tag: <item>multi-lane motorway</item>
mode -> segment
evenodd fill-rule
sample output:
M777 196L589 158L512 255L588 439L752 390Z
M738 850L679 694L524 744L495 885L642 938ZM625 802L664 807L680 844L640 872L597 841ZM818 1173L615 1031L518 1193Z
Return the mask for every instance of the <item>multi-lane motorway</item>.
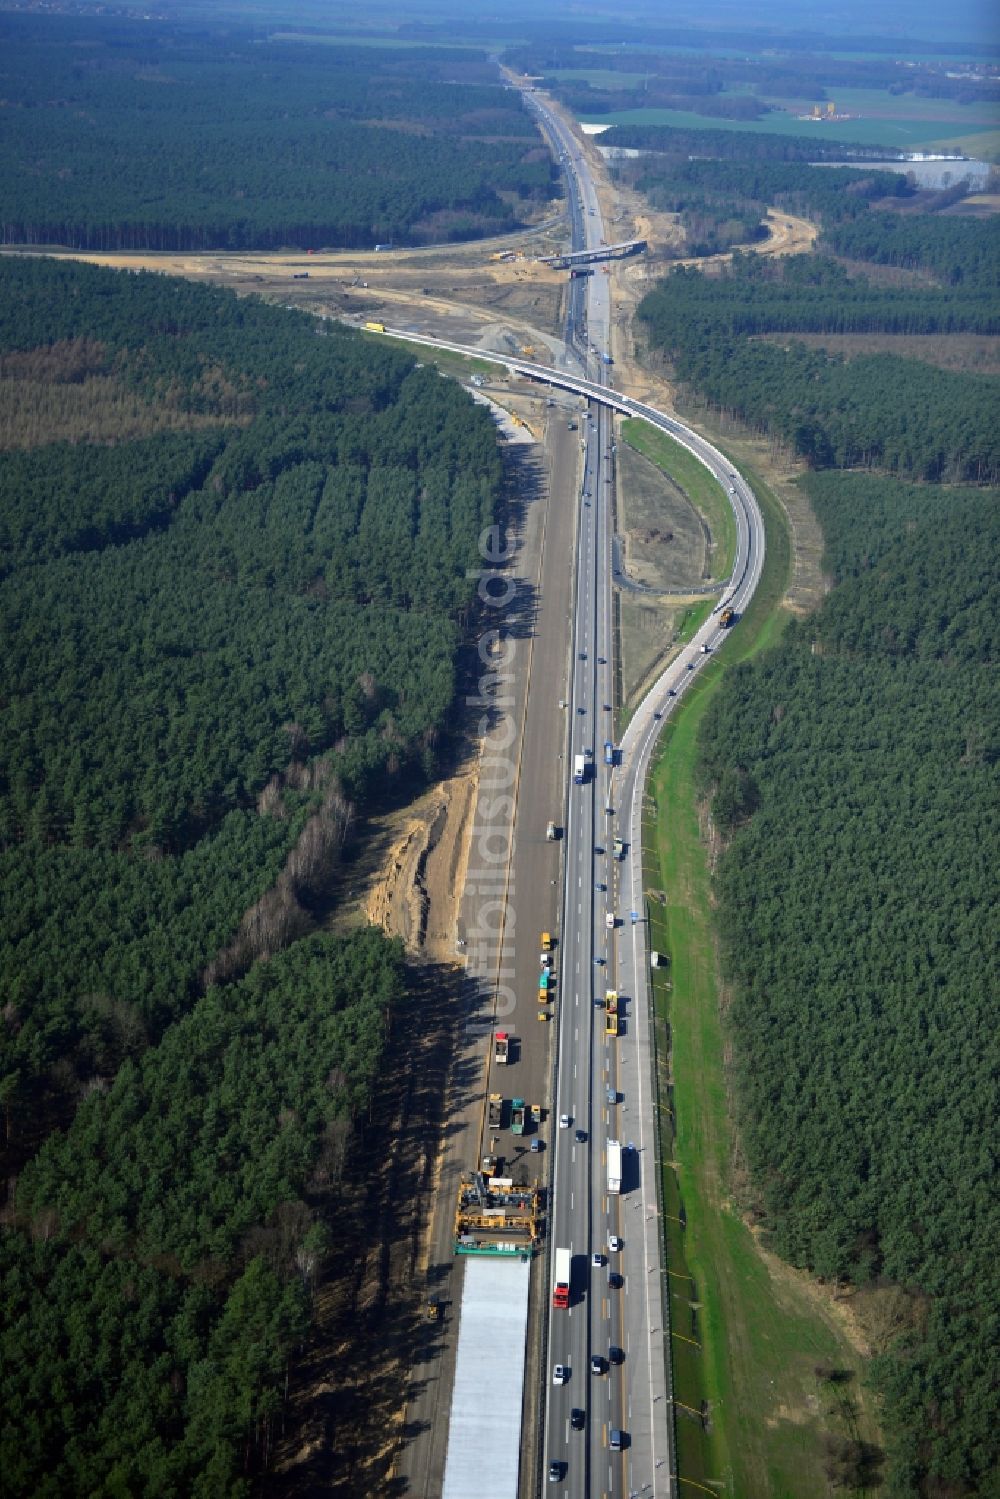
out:
M649 407L635 410L689 447L711 469L729 494L737 521L737 555L733 576L720 607L640 706L618 751L620 766L606 766L602 745L612 739L611 572L613 425L608 407L594 403L588 429L577 543L577 577L570 755L589 754L587 783L569 786L564 863L562 982L555 1108L566 1124L556 1136L552 1173L551 1242L572 1252L570 1309L549 1308L549 1371L560 1365L564 1383L549 1372L544 1454L546 1478L555 1492L581 1496L672 1493L675 1475L667 1319L655 1174L653 1071L649 1041L648 956L643 928L641 810L646 771L660 724L724 634L718 620L723 603L740 612L754 591L763 561L763 524L752 493L716 450L675 420ZM565 167L574 222L587 249L604 241L600 208L584 154L562 122L535 96L529 96ZM609 279L585 277L586 310L573 327L588 373L605 384L610 328ZM623 1145L622 1192L608 1192L608 1141ZM607 990L618 992L622 1035L607 1036L602 1001ZM627 853L621 862L611 857L616 836Z
M563 643L569 687L562 750L565 779L562 914L555 955L558 1000L553 1103L548 1131L550 1188L546 1251L550 1283L556 1247L572 1250L570 1308L554 1309L548 1285L542 1390L526 1396L526 1412L544 1406L542 1483L550 1494L583 1499L670 1496L676 1494L667 1310L655 1162L655 1105L642 890L641 807L646 773L661 724L727 636L718 616L725 604L742 614L759 580L764 554L763 520L751 490L719 451L673 417L609 389L610 278L600 274L571 282L564 361L558 371L398 329L385 332L501 363L591 399L581 423L582 481L577 499L571 641ZM714 474L730 499L738 527L734 570L714 613L664 672L631 719L612 766L604 764L604 743L612 739L612 503L615 410L642 416L688 448ZM597 196L581 146L540 96L527 96L566 171L574 249L598 247L604 234ZM625 1146L621 1193L607 1191L607 1143L614 1138ZM608 988L622 996L622 1035L607 1036L603 1000ZM539 846L540 829L523 825L518 807L514 847ZM576 755L586 756L587 780L574 785L572 770ZM550 649L543 649L546 682L560 671ZM540 620L550 648L552 626L543 591ZM548 919L539 889L534 905L542 921ZM624 858L613 858L614 838L622 839ZM529 961L527 1008L534 1009ZM553 1382L557 1363L565 1373L564 1382ZM550 780L539 764L527 771Z
M557 1246L571 1250L570 1308L549 1310L544 1472L550 1489L573 1496L622 1495L637 1491L669 1493L673 1468L662 1309L653 1154L644 1152L639 1073L648 1052L639 1053L634 1001L618 1038L607 1035L604 999L607 989L626 991L616 966L616 935L620 864L613 856L618 814L603 745L613 741L611 562L614 436L612 413L603 402L592 402L586 431L581 500L578 518L568 765L584 754L587 780L568 785L561 940L561 992L554 1111L562 1124L553 1142L550 1265ZM532 98L563 162L581 247L596 248L604 238L597 196L582 151L562 122ZM585 311L573 329L586 373L605 384L610 330L609 279L600 274L577 280L586 290ZM608 1192L608 1145L612 1138L626 1144L624 1194ZM649 1328L657 1328L656 1348L649 1347ZM555 1384L555 1365L562 1366L564 1382Z

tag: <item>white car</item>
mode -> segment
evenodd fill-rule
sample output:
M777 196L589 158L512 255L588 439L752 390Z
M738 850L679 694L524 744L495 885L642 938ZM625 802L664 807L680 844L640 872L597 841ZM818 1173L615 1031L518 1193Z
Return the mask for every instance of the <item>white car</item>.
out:
M618 1252L623 1249L623 1240L618 1236L614 1234L609 1234L608 1239L608 1245L609 1251Z
M558 1363L554 1366L553 1373L553 1385L561 1385L566 1383L568 1379L568 1371L566 1367Z
M560 1114L559 1124L560 1128L569 1128L572 1120L568 1114Z

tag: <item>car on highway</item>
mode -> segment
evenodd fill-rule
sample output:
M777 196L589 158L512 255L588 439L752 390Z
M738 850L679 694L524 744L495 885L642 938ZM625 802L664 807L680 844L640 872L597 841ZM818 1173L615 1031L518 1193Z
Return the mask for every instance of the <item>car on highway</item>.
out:
M595 883L595 890L599 892L606 892L606 883L599 881Z
M579 658L582 662L587 660L587 650L579 651Z
M567 1114L560 1115L559 1124L560 1128L568 1128L571 1124L571 1117Z
M585 1411L578 1408L572 1408L570 1418L571 1427L575 1430L580 1430L584 1429L585 1423Z
M609 1447L612 1452L621 1452L628 1444L628 1435L625 1431L615 1428L611 1428L609 1435Z
M554 1365L553 1374L553 1385L562 1385L566 1383L568 1379L568 1369L563 1365L559 1363Z
M608 1279L608 1284L610 1289L621 1289L624 1284L623 1276L617 1272L609 1270Z
M578 1128L575 1132L575 1138L578 1143L585 1143L587 1139L587 1133L585 1130Z
M614 1233L608 1235L608 1249L613 1252L620 1252L623 1248L623 1239Z
M615 1106L618 1102L618 1094L615 1088L607 1087L606 1098L609 1106Z
M551 1482L557 1482L561 1480L566 1466L563 1462L553 1460L549 1465L548 1472L548 1480Z
M601 1356L596 1354L591 1357L591 1373L596 1376L602 1375L606 1372L607 1364L605 1359Z
M668 691L668 696L672 697L676 696L676 689L670 688Z
M612 1365L620 1365L624 1363L625 1359L625 1353L622 1348L612 1345L609 1349L609 1363Z
M595 1268L599 1268L603 1266L605 1262L604 1254L596 1250L592 1255L592 1264Z

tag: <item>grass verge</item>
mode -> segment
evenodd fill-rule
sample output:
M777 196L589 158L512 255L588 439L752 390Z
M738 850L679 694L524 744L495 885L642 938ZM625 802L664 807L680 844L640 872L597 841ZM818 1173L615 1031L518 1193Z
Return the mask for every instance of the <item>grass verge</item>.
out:
M640 419L628 418L621 423L621 436L637 451L654 463L682 488L691 502L707 521L712 537L711 569L713 577L720 579L728 576L732 569L736 546L735 520L727 497L722 488L705 467L685 448L669 436Z
M392 347L403 349L422 365L435 365L444 373L460 379L468 379L473 373L496 378L506 375L503 366L472 357L463 356L450 351L392 336L386 339L386 335L362 328L358 330L374 339L386 340Z
M680 1493L693 1495L700 1491L782 1499L830 1492L823 1467L826 1436L873 1435L857 1394L861 1363L831 1309L809 1279L762 1251L730 1200L732 1136L725 1077L725 1036L721 1018L710 875L698 812L695 775L699 734L705 713L730 664L775 643L788 617L779 607L789 573L789 544L780 509L756 475L750 475L766 518L768 554L762 586L718 659L691 685L681 709L667 724L647 796L644 830L651 948L669 956L669 965L653 975L659 1037L661 1129ZM831 1396L830 1370L837 1370L836 1399Z

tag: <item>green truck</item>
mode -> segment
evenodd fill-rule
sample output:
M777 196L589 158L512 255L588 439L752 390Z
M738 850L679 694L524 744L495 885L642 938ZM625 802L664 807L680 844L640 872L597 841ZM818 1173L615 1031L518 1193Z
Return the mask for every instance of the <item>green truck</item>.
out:
M511 1126L513 1134L518 1135L523 1135L525 1127L525 1101L521 1098L513 1098L512 1103Z

